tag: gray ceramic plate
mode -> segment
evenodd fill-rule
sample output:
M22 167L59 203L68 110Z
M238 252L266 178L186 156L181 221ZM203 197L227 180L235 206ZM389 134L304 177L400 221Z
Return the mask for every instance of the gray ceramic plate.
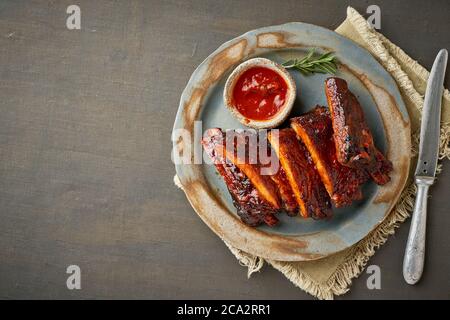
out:
M281 62L287 59L304 55L311 47L334 52L340 61L338 75L348 82L351 91L356 94L364 110L367 121L374 135L376 145L387 155L394 165L391 182L382 187L369 182L363 187L364 199L351 206L334 211L334 217L328 221L317 221L296 217L292 218L280 213L280 223L272 228L263 226L254 229L243 224L237 216L226 187L212 164L176 164L176 171L188 199L197 213L210 228L226 242L249 253L273 260L296 261L318 259L342 250L361 240L383 220L395 204L406 182L410 161L410 125L408 115L396 84L389 74L368 52L349 40L328 29L302 23L290 23L251 31L222 45L197 68L191 77L182 95L174 126L174 132L179 133L181 127L193 137L197 120L202 120L202 131L212 127L231 128L242 128L241 124L228 112L223 102L222 93L225 81L233 68L246 59L259 56ZM326 105L323 83L326 75L303 76L298 72L292 71L298 90L293 115L304 113L317 104ZM179 155L194 154L193 150L199 147L200 136L190 140L174 137L174 152Z

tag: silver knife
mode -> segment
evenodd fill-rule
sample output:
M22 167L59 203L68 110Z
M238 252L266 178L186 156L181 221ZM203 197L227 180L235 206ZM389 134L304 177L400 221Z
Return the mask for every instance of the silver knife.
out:
M403 274L405 281L409 284L414 284L418 282L421 277L423 271L425 252L427 201L429 187L434 183L439 149L441 106L444 78L448 54L447 50L443 49L439 52L433 64L427 84L422 115L419 150L419 155L415 173L415 182L417 186L417 194L403 264Z

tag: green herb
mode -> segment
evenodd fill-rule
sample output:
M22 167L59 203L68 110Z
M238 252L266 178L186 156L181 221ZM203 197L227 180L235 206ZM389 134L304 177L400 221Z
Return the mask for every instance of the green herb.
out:
M293 68L297 69L305 75L309 75L315 73L324 73L335 74L337 70L337 60L332 51L323 54L319 56L314 56L315 49L311 49L306 56L300 59L292 59L287 61L282 64L285 68Z

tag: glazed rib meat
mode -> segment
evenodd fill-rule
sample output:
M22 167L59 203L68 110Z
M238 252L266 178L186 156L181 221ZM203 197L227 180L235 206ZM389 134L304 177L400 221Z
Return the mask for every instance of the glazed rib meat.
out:
M305 146L298 140L294 131L290 128L278 130L278 135L273 131L270 132L268 137L272 147L277 154L282 167L286 174L287 179L293 191L294 196L300 208L300 214L304 217L311 217L316 219L325 218L331 216L331 204L330 199L313 164L310 156Z
M314 163L327 191L336 207L340 207L350 205L353 200L360 200L362 197L361 186L367 179L367 173L363 170L343 166L337 161L336 150L333 139L333 133L330 115L328 111L325 107L317 106L315 109L303 115L290 120L291 125L298 137L306 147L311 155Z
M235 165L224 157L226 147L225 136L221 129L209 129L205 134L202 141L203 148L214 164L217 170L224 180L227 187L230 193L235 207L239 216L243 222L250 226L257 226L264 222L270 226L275 225L278 221L274 214L278 212L278 208L274 207L270 202L264 199L248 177Z
M332 121L337 158L340 163L346 166L366 170L377 184L382 185L390 181L389 172L392 171L392 163L375 147L372 134L364 118L363 111L357 99L354 95L348 88L346 81L340 78L332 77L325 80L325 91Z
M260 144L258 135L250 131L236 131L228 130L226 136L226 145L231 147L225 147L225 157L243 172L252 183L254 187L258 190L259 194L276 209L280 209L281 206L276 186L270 174L262 174L262 168L264 167L261 163L258 157L260 148L264 147L262 143ZM240 151L237 147L241 147ZM267 153L270 150L266 150Z
M297 215L298 211L298 205L296 200L292 189L290 185L285 172L283 168L280 166L277 173L270 176L276 185L278 190L278 193L282 201L282 205L286 212L289 216L293 216Z
M271 150L267 142L267 136L263 134L256 134L250 131L227 130L227 143L234 145L234 148L227 148L225 154L226 158L241 170L249 179L262 197L275 208L282 208L291 216L296 215L298 211L298 207L294 197L293 192L287 180L285 173L281 167L278 159L275 154L274 157L269 159L271 155ZM263 164L260 158L260 151L264 151L268 158L267 164ZM271 161L276 161L276 167L268 170L263 174L263 168L270 169ZM238 152L237 146L244 146L243 153ZM253 144L255 148L248 147Z

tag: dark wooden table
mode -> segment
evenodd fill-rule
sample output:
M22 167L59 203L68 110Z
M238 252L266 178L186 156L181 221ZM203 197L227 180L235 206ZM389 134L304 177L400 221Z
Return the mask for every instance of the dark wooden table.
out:
M1 0L0 8L0 298L233 298L308 299L312 298L295 287L279 273L268 267L248 280L245 269L240 266L225 246L196 215L181 192L172 183L174 167L170 159L171 148L170 135L180 95L191 73L204 58L222 43L251 29L291 21L303 21L335 29L345 18L346 2L316 0L268 1L35 1ZM367 274L363 273L343 299L354 298L450 298L450 197L450 164L445 162L443 173L433 188L429 212L426 272L418 286L407 286L401 276L402 258L410 222L405 223L369 262L381 267L381 290L369 290L366 286ZM429 69L439 48L450 48L450 5L448 1L416 1L352 1L352 5L362 13L371 3L381 6L381 32ZM66 25L66 7L75 2L81 7L81 30L67 30ZM81 267L81 290L68 290L66 268L73 263ZM445 82L450 86L449 71Z

